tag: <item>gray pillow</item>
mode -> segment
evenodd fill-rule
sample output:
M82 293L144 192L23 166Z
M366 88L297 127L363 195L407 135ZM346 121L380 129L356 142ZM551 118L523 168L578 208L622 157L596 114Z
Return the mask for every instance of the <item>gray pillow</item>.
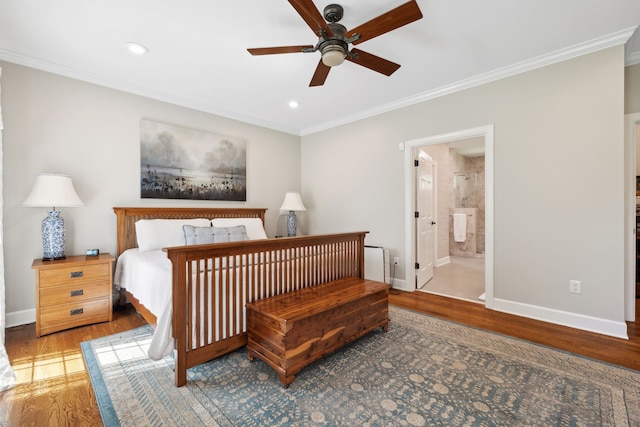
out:
M232 242L248 240L245 226L243 225L232 227L200 227L188 225L184 225L183 227L185 238L185 245L191 245L217 243L224 242Z

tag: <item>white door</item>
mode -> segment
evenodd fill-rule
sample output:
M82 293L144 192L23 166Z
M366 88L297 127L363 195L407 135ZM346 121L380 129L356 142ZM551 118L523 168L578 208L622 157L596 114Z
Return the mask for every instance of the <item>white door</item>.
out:
M423 287L427 282L433 278L434 271L435 243L434 188L434 163L431 157L421 151L418 156L416 176L417 180L416 191L416 218L417 222L416 227L417 232L416 247L416 256L417 262L416 271L417 275L416 284L417 288Z

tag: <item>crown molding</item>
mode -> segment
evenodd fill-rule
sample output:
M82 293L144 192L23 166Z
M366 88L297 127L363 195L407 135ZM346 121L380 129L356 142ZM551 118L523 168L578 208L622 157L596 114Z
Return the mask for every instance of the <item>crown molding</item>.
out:
M308 135L423 102L543 67L583 55L626 43L632 36L637 27L632 27L617 32L544 55L491 71L483 74L385 104L331 121L299 130L284 127L229 111L224 111L207 104L199 103L167 93L155 91L145 87L131 84L75 69L52 62L40 60L0 48L0 59L9 62L94 84L200 111L258 126L298 136ZM640 52L627 53L625 65L640 63ZM637 33L633 39L640 38Z
M142 86L134 85L100 75L68 67L55 63L34 58L0 48L0 60L86 82L163 102L223 117L266 128L300 136L299 130L279 126L273 123L259 120L255 118L219 109L207 104L200 103L163 92L156 91Z
M583 55L626 43L638 27L631 27L602 37L578 44L527 60L491 71L480 75L395 101L367 110L302 130L301 135L304 136L333 128L367 118L451 94L505 78L544 67Z

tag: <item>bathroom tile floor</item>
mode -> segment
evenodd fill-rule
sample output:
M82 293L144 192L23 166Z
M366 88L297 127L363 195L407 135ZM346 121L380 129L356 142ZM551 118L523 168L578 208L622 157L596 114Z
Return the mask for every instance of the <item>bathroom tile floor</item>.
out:
M451 256L449 264L434 268L434 277L419 290L440 295L481 303L484 301L479 298L485 291L484 275L485 271L485 259L455 256Z

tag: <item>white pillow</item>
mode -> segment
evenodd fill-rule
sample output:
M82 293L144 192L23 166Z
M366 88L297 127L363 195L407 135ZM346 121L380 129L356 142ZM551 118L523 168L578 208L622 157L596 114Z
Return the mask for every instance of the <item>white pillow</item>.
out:
M267 239L267 236L263 226L262 220L259 218L214 218L211 224L215 227L233 227L243 225L246 227L246 232L249 240Z
M191 225L200 227L211 226L210 220L205 218L199 218L197 219L166 219L140 220L135 223L137 240L138 246L140 251L145 251L158 250L165 247L180 246L184 246L185 244L183 225Z

